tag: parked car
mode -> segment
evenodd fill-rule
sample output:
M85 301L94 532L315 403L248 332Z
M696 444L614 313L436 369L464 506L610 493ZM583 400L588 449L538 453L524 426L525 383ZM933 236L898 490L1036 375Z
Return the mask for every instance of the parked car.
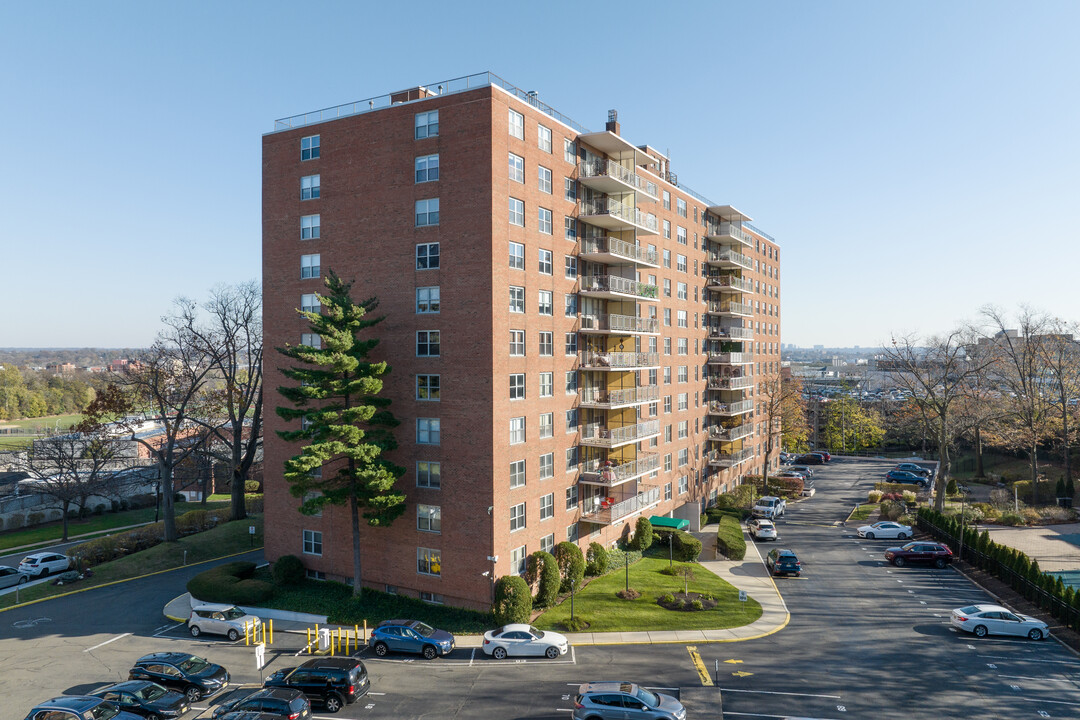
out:
M0 566L0 589L23 584L29 581L30 577L28 574L18 569L7 566Z
M752 509L752 514L756 517L761 517L773 519L783 516L786 509L786 501L782 498L771 496L763 496L756 501Z
M183 693L169 690L151 681L137 680L129 681L113 684L99 689L89 694L112 702L125 711L153 720L181 717L191 708L188 699Z
M45 577L51 574L68 570L70 566L70 559L65 555L53 552L39 552L24 557L20 563L18 570L32 577Z
M121 710L114 704L101 698L92 696L61 696L39 703L25 716L25 720L143 720L140 716Z
M892 538L904 540L912 536L912 527L891 521L881 521L870 525L862 526L857 529L858 536L870 539L881 538Z
M295 688L272 687L240 692L238 696L223 702L214 709L212 717L216 719L231 711L256 711L267 712L288 720L306 720L311 717L310 703L304 692Z
M1025 636L1032 640L1041 640L1049 635L1047 623L1030 616L1014 613L1003 607L997 605L979 604L952 610L950 620L952 625L981 638L990 635Z
M209 633L227 636L229 640L235 641L251 630L257 631L261 625L261 620L257 617L247 613L233 605L204 603L193 605L188 622L189 633L195 638L204 633Z
M485 633L482 648L486 654L497 659L503 659L507 657L541 656L554 659L568 653L569 645L565 636L551 631L542 631L527 624L510 624Z
M148 680L184 693L190 703L216 694L229 685L229 673L225 668L200 657L180 652L161 652L147 655L139 658L129 672L129 680Z
M773 549L767 554L765 564L767 569L774 575L780 575L793 574L798 577L801 573L801 563L794 552L789 549Z
M809 480L809 476L802 472L789 469L780 471L780 472L769 476L773 478L789 478L802 480L804 483Z
M399 619L383 621L373 630L369 642L376 655L382 657L391 652L417 653L430 660L447 654L454 648L455 642L454 636L447 631L435 629L422 622L414 620Z
M823 461L827 463L827 462L831 461L831 455L828 451L822 450L812 450L805 454L808 455L816 455L822 458Z
M814 454L805 454L795 457L795 464L810 465L822 465L825 461L822 456Z
M686 710L674 696L647 690L634 683L622 682L591 682L580 685L574 700L573 720L592 720L596 718L606 720L623 720L630 717L663 720L686 720Z
M283 668L264 679L263 688L290 688L300 690L311 702L320 703L328 712L336 712L346 705L354 702L369 692L371 683L363 662L352 658L338 657L312 658L297 667Z
M902 470L890 470L885 477L888 482L903 484L913 484L921 488L928 486L928 480L926 477L910 472Z
M808 477L812 477L814 475L814 471L810 466L801 464L793 464L786 469L789 471L793 471L801 473Z
M901 547L893 547L886 550L884 555L886 560L899 568L911 563L928 563L942 569L953 560L953 556L948 546L933 542L911 542Z
M935 472L932 469L913 463L906 462L897 464L893 469L894 470L910 472L927 478L931 478Z
M778 536L775 525L769 520L761 518L751 518L747 523L747 531L755 541L766 540L778 541Z

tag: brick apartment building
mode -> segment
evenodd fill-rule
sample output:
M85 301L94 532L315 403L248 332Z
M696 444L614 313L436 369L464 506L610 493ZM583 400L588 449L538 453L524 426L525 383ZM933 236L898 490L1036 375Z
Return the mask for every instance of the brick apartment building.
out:
M354 282L354 298L379 297L379 353L393 365L384 389L401 424L394 459L409 471L401 480L410 509L389 528L363 528L364 583L375 588L460 606L485 607L490 603L493 577L523 571L526 555L565 540L609 545L630 532L638 516L685 518L693 525L709 500L760 468L763 425L755 416L754 383L780 370L779 247L734 207L716 204L678 183L663 154L624 140L613 112L604 131L592 132L492 74L485 73L278 121L263 139L263 262L266 347L314 341L295 309L313 307L327 268ZM299 449L276 436L287 425L274 414L284 358L269 353L266 370L267 404L265 485L267 558L296 553L315 577L351 579L351 533L347 508L327 508L319 518L301 515L282 478L282 463Z

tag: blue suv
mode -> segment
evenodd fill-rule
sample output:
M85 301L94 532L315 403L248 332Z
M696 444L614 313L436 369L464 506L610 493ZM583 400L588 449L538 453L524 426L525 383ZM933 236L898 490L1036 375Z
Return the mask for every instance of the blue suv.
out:
M369 645L378 657L385 657L390 651L420 654L428 660L449 654L453 650L455 643L454 636L447 631L435 629L420 621L399 619L383 621L372 632Z

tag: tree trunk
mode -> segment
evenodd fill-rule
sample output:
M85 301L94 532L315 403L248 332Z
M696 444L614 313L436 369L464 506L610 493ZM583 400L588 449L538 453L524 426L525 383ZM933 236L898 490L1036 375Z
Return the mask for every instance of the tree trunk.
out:
M938 435L938 449L939 469L935 482L936 487L934 504L937 512L943 512L947 486L951 469L951 465L948 450L948 438L946 433L947 417L941 417L941 428Z
M981 433L981 427L976 425L975 432L975 460L976 462L975 477L980 478L985 478L983 457L983 453Z
M1069 438L1068 408L1067 401L1065 401L1065 410L1063 413L1063 437L1064 441L1063 454L1065 469L1065 477L1067 481L1072 478L1071 467L1071 458Z
M61 542L65 542L68 540L69 528L68 510L71 504L67 501L62 502L62 535Z
M350 507L352 526L353 562L353 592L355 597L359 597L362 591L361 568L360 516L358 502L354 493L350 498Z
M238 464L234 469L231 488L231 516L234 521L246 518L245 489L245 485L246 481L243 475L241 467Z
M162 517L164 525L164 542L175 542L179 539L175 521L175 495L173 479L173 467L159 462L159 475L161 488L162 506Z
M1032 487L1032 506L1035 507L1038 505L1038 488L1037 483L1038 475L1037 452L1037 441L1033 441L1030 451L1030 463Z

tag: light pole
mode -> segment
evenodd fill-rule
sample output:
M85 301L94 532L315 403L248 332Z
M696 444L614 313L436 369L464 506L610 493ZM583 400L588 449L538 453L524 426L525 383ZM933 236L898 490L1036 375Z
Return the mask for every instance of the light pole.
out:
M961 487L958 487L961 494L961 529L959 541L959 557L962 562L963 559L963 553L965 529L965 505L967 490Z
M571 599L571 613L570 620L573 621L574 619L574 592L576 583L575 579L571 578L570 582L571 588L570 601Z
M628 592L629 588L628 574L629 562L629 551L624 551L624 557L625 579L625 588Z
M673 567L673 554L672 550L673 540L673 536L674 532L668 532L669 546L669 567Z

